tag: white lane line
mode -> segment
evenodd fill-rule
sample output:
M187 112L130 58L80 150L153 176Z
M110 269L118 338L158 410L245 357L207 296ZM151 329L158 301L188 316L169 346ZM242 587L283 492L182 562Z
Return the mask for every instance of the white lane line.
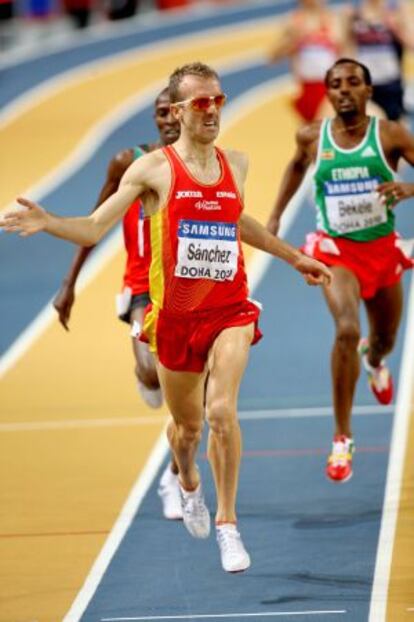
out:
M407 323L399 382L399 388L397 398L392 434L381 524L371 599L369 622L386 622L386 617L389 584L393 551L400 498L405 456L407 447L408 434L413 396L414 360L414 277L411 276L410 294L407 312Z
M291 418L322 417L333 416L333 408L329 406L322 407L294 408L248 411L239 411L239 420L261 420L268 419ZM394 410L394 406L362 405L358 406L354 406L352 413L357 416L366 415L391 414Z
M52 305L52 298L36 317L16 339L0 359L0 378L6 374L30 348L56 319L57 315ZM117 227L109 236L106 240L101 243L94 251L88 260L86 267L82 271L77 284L77 293L79 294L105 267L112 259L122 246L122 237L120 227Z
M343 614L347 613L347 610L312 610L308 611L290 611L272 612L250 613L206 614L163 616L126 617L106 618L101 618L101 622L125 622L148 621L175 620L213 619L234 618L265 617L297 616L310 615L324 615Z
M8 422L0 423L0 433L13 432L40 431L47 431L86 428L139 426L144 425L159 425L167 420L168 415L154 415L147 416L108 418L84 419L53 420L47 421ZM313 408L279 409L252 411L239 411L239 419L246 421L253 420L257 421L262 420L317 417L329 417L334 415L331 407L311 407ZM376 416L380 414L390 414L394 411L392 406L368 406L354 406L353 416Z
M142 501L155 478L168 450L167 440L165 431L162 432L143 470L140 474L129 495L104 545L94 563L82 587L68 612L62 622L78 622L86 609L114 555L123 539Z
M11 423L0 423L0 433L9 432L44 431L63 430L85 428L116 427L141 426L144 425L158 425L167 422L168 415L150 415L143 417L103 418L97 419L84 419L86 420L75 419L56 421L39 421Z

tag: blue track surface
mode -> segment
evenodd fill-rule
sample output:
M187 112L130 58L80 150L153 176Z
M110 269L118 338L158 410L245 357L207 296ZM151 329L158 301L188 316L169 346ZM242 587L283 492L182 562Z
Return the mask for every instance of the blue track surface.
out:
M323 474L331 423L326 417L304 419L244 422L242 426L245 444L239 499L239 519L245 542L252 555L252 568L243 575L225 575L220 567L213 533L208 541L193 541L180 523L168 522L161 518L159 500L153 485L81 622L95 622L103 618L145 616L297 611L347 609L346 619L355 622L366 622L368 611L388 455L387 448L391 421L388 415L377 415L373 426L373 416L358 417L355 425L356 436L370 443L357 454L357 475L351 485L335 486L325 480ZM201 469L208 504L214 508L214 493L208 465L203 459ZM319 619L330 621L337 619L337 615L327 616ZM315 616L304 616L300 619L315 619Z

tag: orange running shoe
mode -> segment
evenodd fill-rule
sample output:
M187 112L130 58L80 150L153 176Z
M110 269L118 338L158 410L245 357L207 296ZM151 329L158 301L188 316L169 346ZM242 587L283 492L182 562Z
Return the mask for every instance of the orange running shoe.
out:
M337 483L343 483L347 481L351 478L353 473L352 468L352 456L355 450L354 442L352 438L349 438L344 435L335 435L333 440L332 451L328 458L326 469L326 474L329 479Z
M368 377L368 384L371 390L378 402L384 405L390 404L393 398L394 390L392 376L383 359L379 366L375 368L369 364L368 359L369 343L367 338L361 338L358 348L358 352L360 356Z

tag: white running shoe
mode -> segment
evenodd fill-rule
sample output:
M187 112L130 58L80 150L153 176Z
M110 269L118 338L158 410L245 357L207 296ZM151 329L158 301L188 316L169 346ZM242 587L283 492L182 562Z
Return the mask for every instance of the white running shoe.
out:
M178 476L172 472L170 463L168 464L159 481L158 494L161 499L163 510L163 514L166 519L173 520L182 520L183 516L179 482Z
M192 536L196 538L208 538L210 531L210 515L207 507L205 503L200 482L196 490L189 492L184 490L180 484L180 490L184 525Z
M163 403L163 397L162 393L161 388L150 388L145 385L139 380L137 380L137 384L138 390L141 396L147 405L154 409L160 408Z
M220 551L222 567L227 572L233 572L233 573L245 571L250 567L251 562L250 557L244 546L235 524L227 523L216 527L217 540Z

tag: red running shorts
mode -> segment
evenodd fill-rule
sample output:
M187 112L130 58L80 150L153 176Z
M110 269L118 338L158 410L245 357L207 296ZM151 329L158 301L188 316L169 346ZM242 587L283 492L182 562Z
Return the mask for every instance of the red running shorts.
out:
M339 237L333 238L322 232L307 234L306 243L301 249L304 253L322 262L328 266L342 266L350 270L359 281L362 299L370 299L381 289L392 286L400 280L404 270L413 268L414 261L403 252L401 239L395 232L372 241L361 242Z
M316 119L321 105L326 96L326 88L324 82L304 82L300 84L301 91L298 97L293 102L294 107L297 112L305 122L310 122Z
M248 300L239 303L214 310L194 311L190 313L174 314L160 309L157 316L149 309L149 319L144 322L144 328L139 339L150 343L150 348L157 353L159 360L164 367L174 371L184 371L200 373L204 370L209 351L218 335L227 328L247 325L254 322L254 333L252 345L258 342L262 336L258 326L258 321L261 311L258 304Z

